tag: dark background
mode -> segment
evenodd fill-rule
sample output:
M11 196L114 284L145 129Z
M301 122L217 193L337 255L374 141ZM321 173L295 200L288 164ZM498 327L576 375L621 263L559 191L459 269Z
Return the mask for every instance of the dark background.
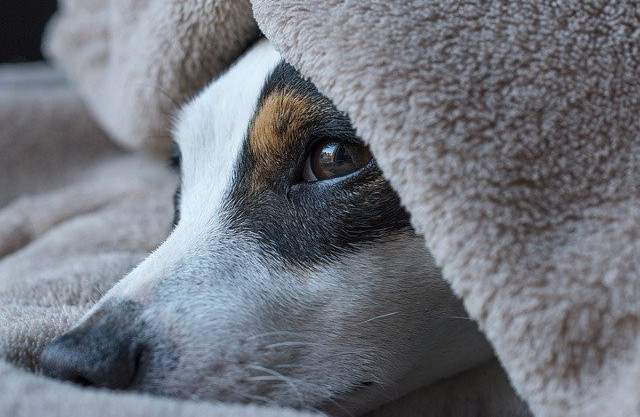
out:
M57 7L57 0L0 0L0 63L15 63L42 60L40 46L45 25Z

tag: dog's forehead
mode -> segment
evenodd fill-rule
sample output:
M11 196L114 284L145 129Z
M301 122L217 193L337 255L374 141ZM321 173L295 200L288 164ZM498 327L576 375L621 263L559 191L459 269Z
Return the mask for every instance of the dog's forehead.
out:
M182 162L182 189L207 187L197 191L197 195L220 196L232 180L233 167L240 156L248 127L254 118L264 86L272 72L282 60L279 54L265 39L258 43L224 74L208 86L191 102L184 107L179 115L174 134L175 140L180 147Z

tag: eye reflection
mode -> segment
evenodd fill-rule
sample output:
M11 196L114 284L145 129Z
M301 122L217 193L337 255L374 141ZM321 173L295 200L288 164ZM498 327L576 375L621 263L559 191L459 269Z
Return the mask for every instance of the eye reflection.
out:
M326 140L319 143L312 151L307 159L303 173L303 179L308 182L311 182L336 178L350 174L364 167L371 159L371 154L366 146L337 141Z

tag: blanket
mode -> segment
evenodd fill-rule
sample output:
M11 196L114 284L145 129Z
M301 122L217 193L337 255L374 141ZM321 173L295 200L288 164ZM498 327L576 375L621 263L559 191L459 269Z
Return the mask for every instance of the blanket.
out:
M513 386L537 416L640 416L640 139L638 135L640 102L639 1L448 1L364 2L353 0L212 1L196 0L163 3L138 1L65 0L49 32L46 50L78 90L51 86L36 98L9 85L0 96L2 126L13 126L0 134L2 171L0 243L0 356L14 365L0 364L0 415L67 415L69 410L109 413L141 407L152 415L210 413L253 415L295 415L301 412L225 406L92 391L46 380L16 368L36 369L41 346L66 329L88 306L167 235L170 217L168 200L176 179L153 157L170 147L169 124L175 109L235 59L262 31L290 63L308 77L348 115L400 197L446 278L490 341ZM425 396L460 398L470 385L445 380ZM92 118L120 145L141 151L131 155L111 145ZM492 373L471 373L466 382L490 383ZM447 406L432 409L434 415L460 415ZM52 163L38 161L38 154L51 155ZM74 395L69 403L56 401L61 395ZM24 396L32 389L40 393L33 399Z

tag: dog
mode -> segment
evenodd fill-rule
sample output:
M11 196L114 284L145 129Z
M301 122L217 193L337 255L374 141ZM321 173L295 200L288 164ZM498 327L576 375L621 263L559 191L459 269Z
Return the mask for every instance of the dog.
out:
M286 62L266 40L261 40L179 112L174 135L179 151L174 158L181 171L181 185L175 197L175 227L165 242L109 291L71 330L48 345L41 355L41 368L47 376L87 385L184 398L263 403L318 410L337 415L360 415L438 380L454 375L492 359L493 351L446 283L420 236L411 227L409 216L345 114Z

